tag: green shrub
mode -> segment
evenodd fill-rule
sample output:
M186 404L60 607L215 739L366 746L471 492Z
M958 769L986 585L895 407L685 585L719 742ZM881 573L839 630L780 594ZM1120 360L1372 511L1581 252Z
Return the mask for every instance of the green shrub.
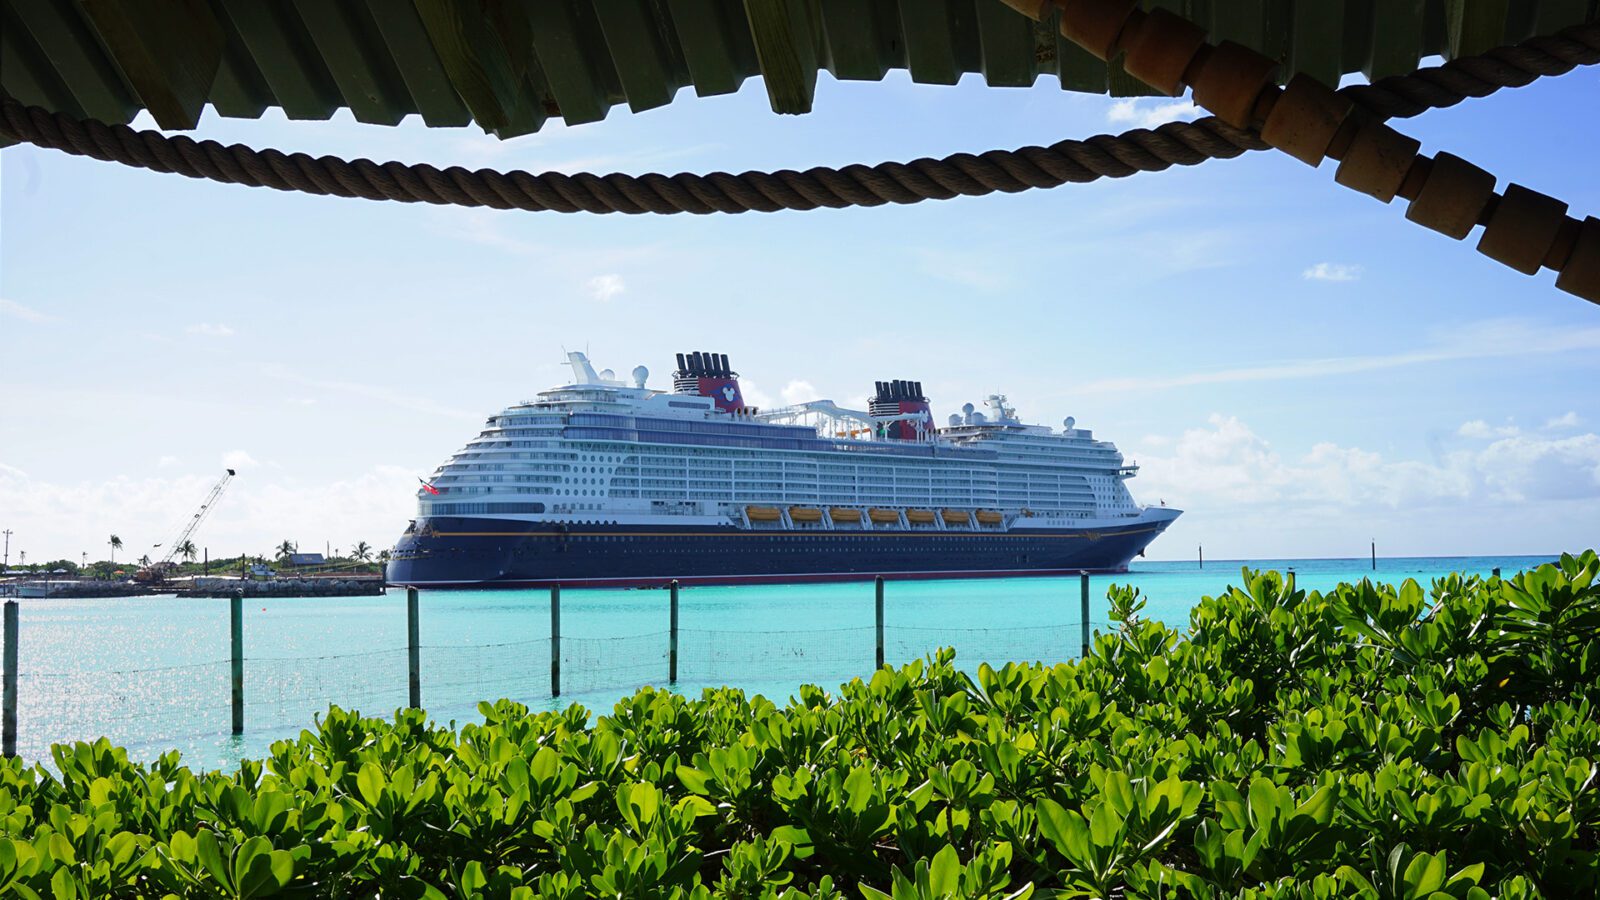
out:
M1600 758L1600 559L1592 552L1507 579L1451 576L1431 586L1352 584L1325 594L1297 590L1292 576L1244 571L1241 586L1196 605L1186 634L1140 618L1136 592L1112 589L1120 630L1098 638L1089 659L1051 667L1013 664L963 675L950 654L846 684L835 697L809 686L785 707L726 688L692 699L646 688L597 718L580 708L537 714L508 701L480 706L485 723L439 728L412 710L386 721L332 708L314 729L230 773L191 773L174 754L140 765L106 742L54 747L52 767L7 761L0 773L0 895L26 897L709 897L1277 897L1464 898L1596 896L1600 808L1595 765Z

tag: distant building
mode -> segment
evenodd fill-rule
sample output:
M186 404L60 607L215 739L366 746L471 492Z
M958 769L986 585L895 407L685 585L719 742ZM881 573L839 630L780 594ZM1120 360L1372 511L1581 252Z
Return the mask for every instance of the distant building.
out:
M288 567L304 567L324 565L326 561L323 554L317 553L293 553L288 556L285 563Z

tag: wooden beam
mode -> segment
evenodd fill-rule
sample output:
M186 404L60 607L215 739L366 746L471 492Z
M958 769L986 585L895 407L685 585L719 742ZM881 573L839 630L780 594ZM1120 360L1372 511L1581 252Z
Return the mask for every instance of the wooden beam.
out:
M138 112L139 104L125 88L121 76L107 57L91 28L72 6L59 0L12 0L11 9L34 39L80 107L88 116L103 122L118 124L127 122Z
M610 86L613 81L620 85L594 9L582 3L535 0L525 4L531 35L531 45L536 51L551 92L563 119L569 125L599 121L605 118L610 108Z
M773 111L780 114L802 114L811 112L818 71L817 54L811 24L811 10L806 0L743 0L758 60Z
M594 8L610 55L630 110L637 112L665 105L670 102L681 83L676 71L670 45L658 28L656 15L646 0L594 0Z
M378 30L394 59L401 62L399 74L423 121L430 127L459 127L472 123L472 116L455 90L413 4L408 0L367 0L367 5Z
M196 127L217 73L222 51L223 33L206 0L80 0L83 9L137 97L163 130L187 130Z
M398 67L382 43L369 41L371 36L379 33L377 23L363 5L328 2L324 0L294 0L293 5L309 35L323 59L348 108L357 121L370 124L395 125L403 118L407 97L395 88L404 83Z
M528 28L519 6L497 4L500 20L492 23L476 6L444 0L414 0L415 8L447 76L480 127L503 138L537 131L547 117L542 103L536 103L525 88ZM522 49L522 57L512 55L514 49Z
M745 79L748 63L754 53L741 11L712 0L667 0L676 35L697 96L708 96L736 92Z
M1448 0L1446 7L1447 25L1449 33L1450 53L1452 58L1479 54L1502 45L1505 41L1509 0Z

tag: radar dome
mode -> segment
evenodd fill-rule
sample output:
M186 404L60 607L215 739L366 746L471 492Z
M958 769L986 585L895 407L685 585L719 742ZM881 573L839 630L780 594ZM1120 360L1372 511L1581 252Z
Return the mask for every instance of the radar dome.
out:
M1065 429L1071 430L1075 428L1075 418L1069 416L1063 422Z
M963 424L962 416L958 414L951 414L948 418L948 422L950 426L958 426Z
M600 379L607 381L615 380L615 375L614 371L608 368L601 371L600 374Z
M974 413L970 419L976 424L981 424L987 421L987 417L981 413Z
M968 402L962 406L962 413L970 416L975 411L976 407L972 403Z
M648 369L645 366L641 365L636 367L632 371L632 376L636 387L643 388L645 385L649 375Z

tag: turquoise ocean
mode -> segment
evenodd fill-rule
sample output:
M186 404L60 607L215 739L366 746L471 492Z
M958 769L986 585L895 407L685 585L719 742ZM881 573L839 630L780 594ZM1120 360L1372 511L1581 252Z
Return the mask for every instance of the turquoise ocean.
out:
M229 601L154 596L113 599L20 601L18 751L25 760L46 759L50 743L106 736L144 760L176 748L192 767L215 768L265 754L272 741L294 735L331 703L385 716L408 702L408 665L405 591L393 590L382 597L246 600L244 610L246 731L231 736ZM669 604L666 590L564 590L561 599L561 698L551 698L550 592L530 591L422 591L419 602L422 702L440 722L472 720L479 700L507 697L543 710L579 703L601 713L641 685L667 685ZM728 685L784 702L804 682L829 688L872 671L875 649L873 586L869 583L683 588L680 601L679 691L695 695L704 687ZM963 666L1018 660L1062 661L1077 656L1081 645L1080 584L1076 577L888 582L885 589L885 653L889 664L908 662L943 646L954 646ZM1367 558L1186 562L1136 562L1129 573L1091 578L1091 629L1109 628L1106 589L1113 584L1135 585L1148 600L1144 615L1182 629L1197 599L1239 584L1241 567L1294 571L1299 587L1323 591L1342 581L1415 579L1424 585L1451 571L1510 576L1554 557L1378 558L1375 572Z

